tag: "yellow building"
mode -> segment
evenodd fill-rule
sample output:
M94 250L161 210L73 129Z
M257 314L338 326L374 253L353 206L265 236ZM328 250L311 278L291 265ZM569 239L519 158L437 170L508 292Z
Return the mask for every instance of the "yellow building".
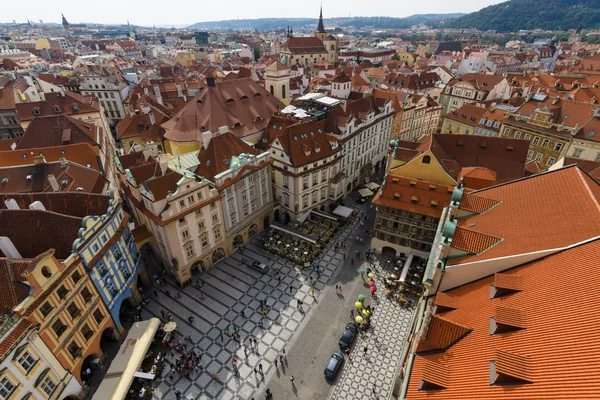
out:
M514 113L507 113L507 117L503 122L500 130L502 137L507 137L526 140L530 143L527 161L536 161L542 169L546 169L565 156L592 160L600 155L600 146L594 149L595 141L585 139L593 139L595 135L595 116L597 105L589 103L562 99L557 97L552 99L545 95L541 97L537 96L539 100L535 100L536 96L523 105Z
M417 142L395 141L393 145L393 155L390 161L389 172L382 188L372 200L377 209L374 235L372 245L381 252L391 255L401 253L427 257L431 248L443 209L450 201L454 189L461 181L467 189L479 189L522 177L528 145L525 141L483 137L436 134L425 136ZM502 159L501 165L496 161Z
M290 79L291 77L289 68L278 61L277 60L265 69L264 80L265 78L265 88L280 101L287 106L289 103L291 98L290 91Z
M408 66L412 66L415 62L415 58L412 53L408 52L406 47L398 47L397 49L396 56L395 58L404 63Z
M485 107L481 107L473 104L466 104L456 110L445 115L443 120L441 133L448 133L469 135L473 135L476 129L487 110Z

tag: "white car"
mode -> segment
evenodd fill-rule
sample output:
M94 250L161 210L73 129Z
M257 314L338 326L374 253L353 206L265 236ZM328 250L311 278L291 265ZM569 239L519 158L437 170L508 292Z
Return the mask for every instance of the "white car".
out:
M265 264L258 261L254 261L250 266L253 268L262 272L265 273L268 271L269 267Z

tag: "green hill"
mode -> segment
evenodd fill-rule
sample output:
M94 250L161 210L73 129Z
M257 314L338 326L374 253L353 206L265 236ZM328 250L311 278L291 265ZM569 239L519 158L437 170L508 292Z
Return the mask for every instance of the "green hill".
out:
M324 18L325 25L334 25L343 28L351 27L358 28L372 27L375 29L405 29L421 23L429 25L434 25L438 23L442 20L448 20L465 15L458 13L452 14L418 14L403 18L387 17L346 17ZM316 26L317 22L317 18L260 18L258 19L247 19L201 22L195 23L187 28L192 29L223 30L251 29L265 30L282 29L291 26L296 30Z
M484 8L479 11L454 19L446 21L443 28L476 28L480 30L495 30L499 32L515 32L522 29L527 30L537 29L552 30L563 30L576 29L581 22L585 29L600 28L600 0L513 0Z

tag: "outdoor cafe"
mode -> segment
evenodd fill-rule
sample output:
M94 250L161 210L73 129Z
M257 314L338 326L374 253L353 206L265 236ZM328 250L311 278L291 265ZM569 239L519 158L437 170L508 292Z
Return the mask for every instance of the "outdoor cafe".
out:
M95 400L152 399L152 386L156 377L160 377L166 350L162 345L163 340L167 335L171 335L176 329L176 322L166 323L160 330L161 321L157 318L151 318L147 320L134 323L120 348L118 353L112 362L93 398Z

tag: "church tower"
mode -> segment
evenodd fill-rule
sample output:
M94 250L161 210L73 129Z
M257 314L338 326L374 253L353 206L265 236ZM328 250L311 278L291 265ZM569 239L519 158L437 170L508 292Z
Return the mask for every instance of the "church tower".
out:
M326 31L325 31L323 19L322 10L322 4L321 6L319 20L317 28L317 31L315 32L315 36L319 38L322 42L326 39L328 35Z
M68 32L70 31L70 25L69 23L64 16L64 14L60 14L62 15L62 24L65 30Z
M264 76L265 84L265 89L287 106L290 102L291 98L290 91L290 84L291 78L290 69L278 61L277 61L266 67Z

